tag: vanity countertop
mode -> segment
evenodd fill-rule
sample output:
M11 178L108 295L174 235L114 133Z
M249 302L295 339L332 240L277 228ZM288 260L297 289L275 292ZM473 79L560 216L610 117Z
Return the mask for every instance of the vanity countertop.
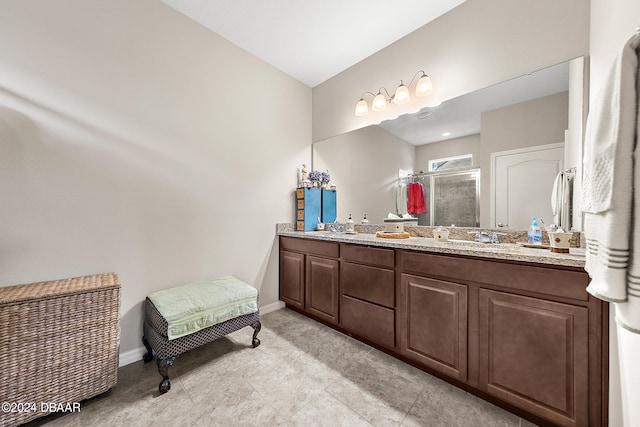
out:
M292 231L279 229L277 233L281 236L285 236L348 243L352 243L383 247L412 250L444 254L460 255L543 264L562 266L579 267L583 268L585 264L585 248L571 248L569 254L564 254L552 252L548 249L538 248L529 248L517 243L506 243L488 244L462 240L452 240L445 242L438 242L434 238L422 237L411 237L403 239L379 238L375 234L365 233L350 234L343 232L319 231Z

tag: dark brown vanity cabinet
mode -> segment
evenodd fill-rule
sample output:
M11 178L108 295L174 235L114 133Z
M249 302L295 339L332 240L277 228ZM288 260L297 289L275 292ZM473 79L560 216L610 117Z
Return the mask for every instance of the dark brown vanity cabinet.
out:
M467 381L467 333L468 323L467 308L468 302L466 285L412 275L403 274L401 281L400 321L401 325L400 350L402 354L427 366L462 381Z
M339 312L339 260L339 243L280 237L280 298L289 306L308 313L329 323L337 324Z
M394 250L390 249L345 244L342 248L341 279L341 287L342 291L340 307L341 326L351 332L388 348L394 348L396 344L396 293L394 264L395 258Z

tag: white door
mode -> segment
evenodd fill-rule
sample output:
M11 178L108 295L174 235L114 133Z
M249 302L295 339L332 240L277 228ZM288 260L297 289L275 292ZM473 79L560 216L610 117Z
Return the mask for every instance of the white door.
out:
M555 177L563 169L564 151L564 143L559 143L493 153L491 155L491 226L498 228L502 226L512 229L528 229L534 217L543 219L548 226L553 220L551 197Z

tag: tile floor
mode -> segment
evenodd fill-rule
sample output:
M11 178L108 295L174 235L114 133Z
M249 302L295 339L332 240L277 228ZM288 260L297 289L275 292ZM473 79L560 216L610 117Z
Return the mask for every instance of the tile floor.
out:
M370 347L290 310L282 309L262 316L261 345L255 349L250 348L252 329L248 327L178 357L170 371L172 375L172 390L160 396L157 389L160 379L155 363L145 364L141 361L120 368L117 386L101 396L82 402L80 413L45 417L31 422L26 426L148 426L332 426L529 426L533 424Z

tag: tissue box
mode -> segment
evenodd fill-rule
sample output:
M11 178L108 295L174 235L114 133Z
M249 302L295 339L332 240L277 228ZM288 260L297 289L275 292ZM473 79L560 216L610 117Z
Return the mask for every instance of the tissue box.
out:
M404 227L405 219L400 218L396 219L390 218L384 218L383 221L385 225L385 232L399 233L404 231Z

